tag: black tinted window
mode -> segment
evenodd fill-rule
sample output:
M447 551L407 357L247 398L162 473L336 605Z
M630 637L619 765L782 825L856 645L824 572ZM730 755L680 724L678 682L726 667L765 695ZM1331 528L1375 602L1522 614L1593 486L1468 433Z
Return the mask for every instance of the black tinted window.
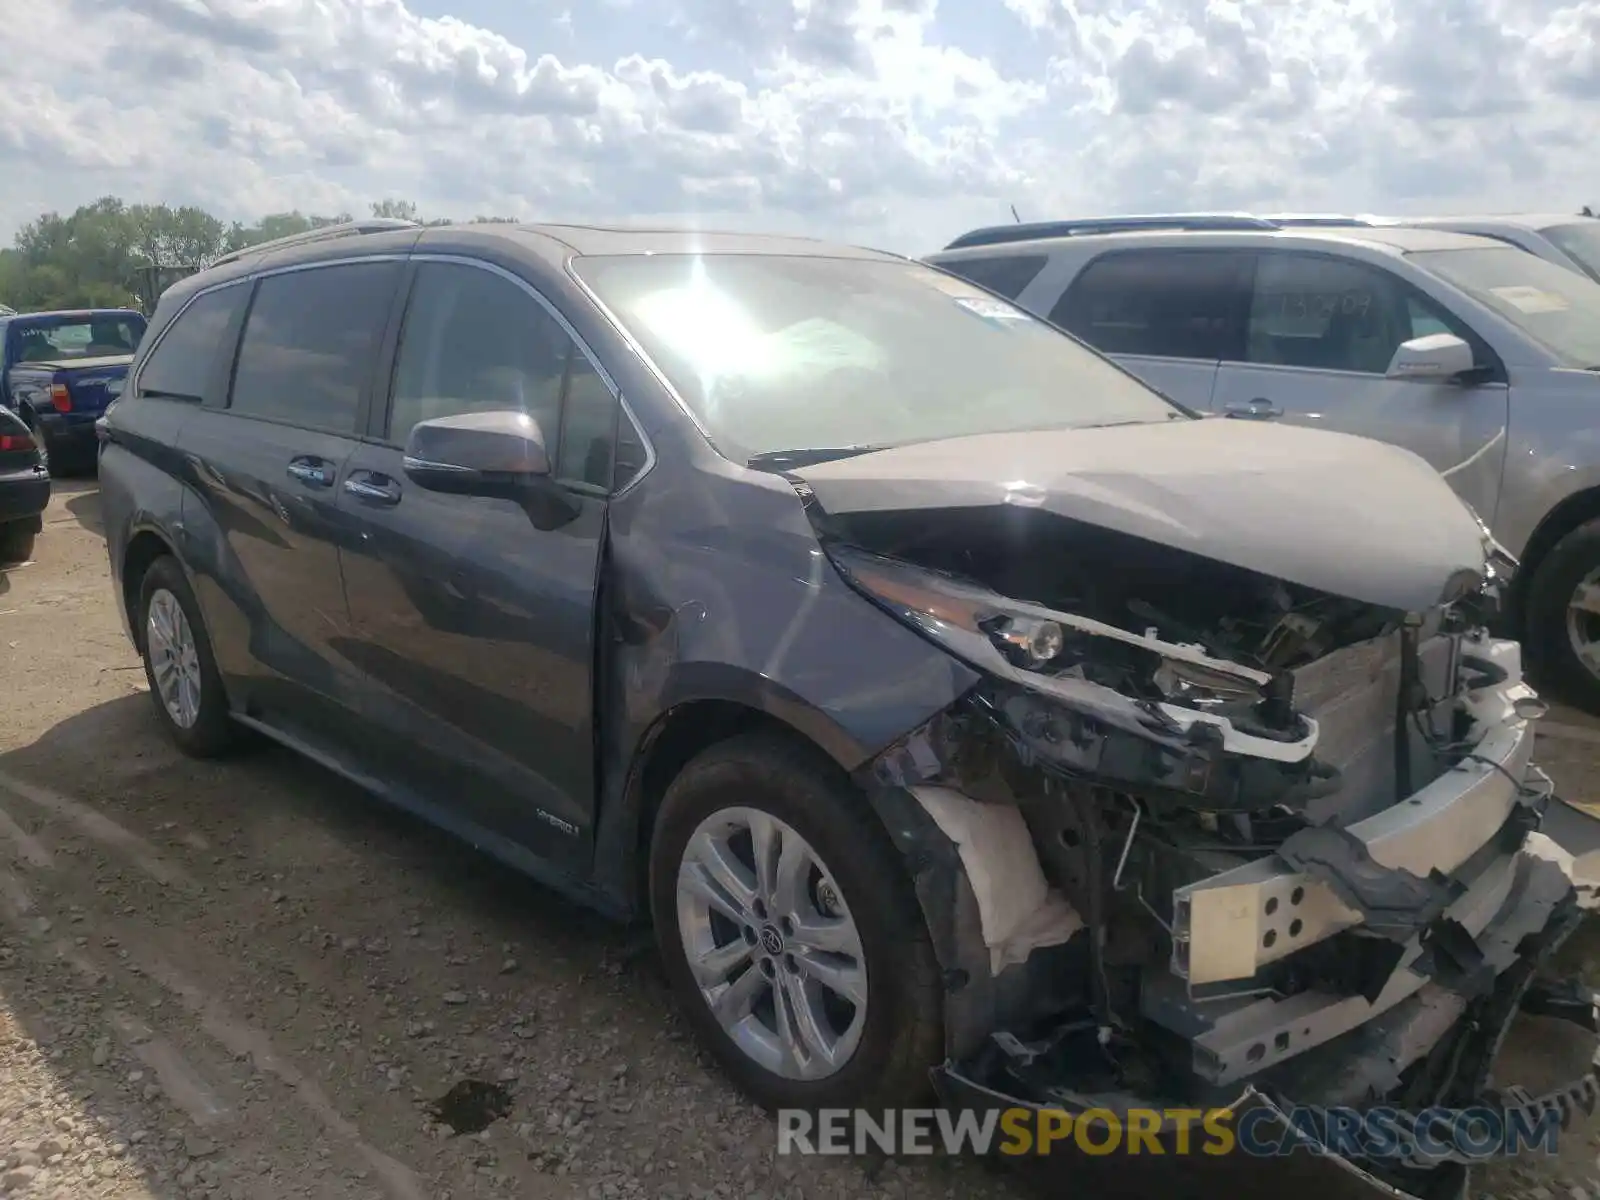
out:
M303 270L267 277L260 282L248 318L236 366L231 403L233 411L341 433L355 432L361 392L382 335L400 268L394 262L371 262Z
M1049 315L1052 321L1105 353L1180 358L1217 359L1236 357L1242 338L1250 260L1246 253L1177 251L1115 253L1092 262L1075 280Z
M1458 323L1391 273L1359 264L1316 255L1276 253L1262 255L1257 268L1249 320L1246 362L1376 374L1384 374L1401 342L1442 331L1460 334Z
M241 282L198 296L178 316L162 337L143 365L139 378L139 393L203 401L231 321L249 297L249 286Z
M1045 255L1027 256L1018 255L965 259L941 263L940 266L980 286L1013 300L1033 281L1047 261Z
M616 416L615 398L558 321L522 287L488 270L456 264L423 263L418 270L401 335L388 428L390 439L403 443L416 422L470 412L515 409L537 419L557 476L609 487Z

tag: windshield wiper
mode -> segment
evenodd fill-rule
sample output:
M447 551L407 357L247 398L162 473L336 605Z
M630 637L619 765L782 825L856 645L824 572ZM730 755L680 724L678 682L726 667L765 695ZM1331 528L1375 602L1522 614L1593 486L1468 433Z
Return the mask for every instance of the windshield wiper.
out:
M832 447L818 447L768 451L751 456L746 463L748 467L756 469L785 469L815 465L892 448L892 444L861 444Z

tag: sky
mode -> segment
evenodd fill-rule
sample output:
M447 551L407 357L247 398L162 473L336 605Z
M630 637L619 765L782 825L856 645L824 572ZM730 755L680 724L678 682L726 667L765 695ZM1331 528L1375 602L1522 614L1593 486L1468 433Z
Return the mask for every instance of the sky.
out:
M43 210L68 211L99 196L201 206L229 220L279 211L359 212L384 195L416 200L425 216L648 221L805 233L909 253L928 252L978 224L1107 213L1210 210L1379 212L1572 211L1600 197L1600 0L444 0L0 0L0 244Z

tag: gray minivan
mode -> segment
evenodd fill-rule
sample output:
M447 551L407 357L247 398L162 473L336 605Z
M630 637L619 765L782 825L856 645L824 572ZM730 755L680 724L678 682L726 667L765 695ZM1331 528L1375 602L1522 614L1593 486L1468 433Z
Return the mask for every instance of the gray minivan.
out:
M697 1036L747 1094L769 1108L882 1110L917 1104L932 1088L963 1110L1031 1104L1079 1113L1216 1107L1283 1143L1290 1112L1383 1101L1406 1109L1478 1103L1503 1032L1519 1007L1552 999L1534 979L1590 902L1539 825L1550 782L1531 760L1539 701L1522 678L1517 644L1486 633L1501 566L1479 523L1432 469L1410 451L1336 433L1198 419L1049 324L963 280L896 256L799 239L580 226L355 227L255 248L175 285L162 298L122 396L104 419L100 485L115 598L146 669L155 721L189 754L220 755L249 730L280 741L591 906L653 922L665 972ZM1215 1196L1219 1173L1308 1172L1394 1194L1455 1195L1467 1172L1463 1148L1440 1158L1420 1129L1310 1157L1084 1158L1078 1179L1106 1196L1169 1162L1161 1194ZM1529 1120L1600 1085L1591 1070L1553 1096L1521 1097Z

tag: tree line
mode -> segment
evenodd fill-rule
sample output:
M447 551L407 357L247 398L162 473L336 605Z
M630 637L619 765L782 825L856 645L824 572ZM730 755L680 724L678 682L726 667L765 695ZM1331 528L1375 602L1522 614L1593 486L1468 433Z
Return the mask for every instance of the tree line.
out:
M17 234L12 247L0 249L0 304L22 311L70 308L133 306L148 310L163 287L225 254L266 241L353 219L351 214L317 215L293 211L270 214L253 223L226 222L198 207L130 203L108 195L65 215L50 211L27 223ZM372 216L420 220L417 206L409 201L386 198L370 205ZM514 218L479 216L477 223L512 222ZM434 219L423 224L447 224L448 220Z
M134 306L149 311L162 290L179 277L204 267L222 255L270 240L353 219L351 214L317 215L294 211L269 214L252 224L224 221L198 207L129 203L109 195L65 215L49 211L24 226L17 234L12 248L0 248L0 304L22 311L70 308ZM390 198L370 204L372 216L420 220L416 203ZM473 223L510 223L516 218L478 216ZM448 218L422 221L430 225L449 224ZM1586 204L1579 215L1596 215Z

